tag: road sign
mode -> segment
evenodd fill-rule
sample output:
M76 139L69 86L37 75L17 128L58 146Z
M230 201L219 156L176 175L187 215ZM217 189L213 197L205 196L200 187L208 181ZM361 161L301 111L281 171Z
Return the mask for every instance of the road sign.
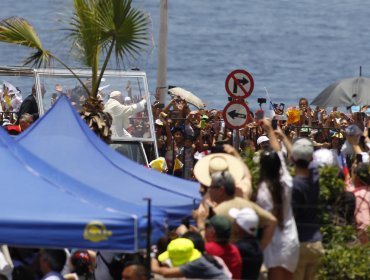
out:
M254 88L254 82L253 78L250 73L244 70L239 69L231 72L227 77L225 83L225 88L227 92L231 97L239 99L244 98L246 98L250 96Z
M250 116L250 112L248 106L243 102L245 101L230 101L225 107L223 111L223 118L225 122L226 126L232 129L238 129L243 127L248 123Z

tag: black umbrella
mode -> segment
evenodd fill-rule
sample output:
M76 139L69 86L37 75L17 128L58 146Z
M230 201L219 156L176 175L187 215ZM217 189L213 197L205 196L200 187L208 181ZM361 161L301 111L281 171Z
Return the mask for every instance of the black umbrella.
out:
M370 78L359 76L358 77L348 78L341 80L337 81L330 85L321 92L310 104L315 105L322 107L326 107L331 106L336 107L345 106L347 107L355 105L370 105Z

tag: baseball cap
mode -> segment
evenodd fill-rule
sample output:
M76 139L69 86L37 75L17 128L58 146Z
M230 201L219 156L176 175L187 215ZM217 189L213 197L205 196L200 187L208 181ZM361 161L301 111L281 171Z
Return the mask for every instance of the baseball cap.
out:
M260 136L257 140L257 145L259 145L264 142L269 141L269 138L267 136L263 135L264 136Z
M314 150L313 143L309 140L306 138L300 138L293 143L292 152L292 156L294 160L300 160L311 161L313 154Z
M216 233L217 239L229 240L229 239L231 235L231 224L229 220L225 217L216 215L209 219L206 224L212 226Z
M361 135L363 132L362 131L357 125L353 124L353 125L348 126L345 131L347 135L351 135L352 136L357 135Z
M229 215L234 218L237 224L248 233L255 236L257 234L257 230L259 223L259 218L255 211L251 208L242 208L244 209L231 208L229 211Z
M171 260L173 267L177 267L193 261L200 258L202 254L198 250L194 248L194 243L190 239L184 238L178 238L171 241L168 245L166 251L158 256L158 261L163 262L169 259Z

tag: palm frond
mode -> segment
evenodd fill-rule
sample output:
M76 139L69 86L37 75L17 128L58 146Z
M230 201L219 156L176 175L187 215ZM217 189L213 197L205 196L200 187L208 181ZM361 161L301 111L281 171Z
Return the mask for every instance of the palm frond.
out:
M43 66L49 65L53 57L51 53L47 50L43 48L39 37L34 29L30 23L24 19L20 17L12 17L5 19L0 22L0 42L2 42L20 45L31 48L36 49L36 51L32 55L25 59L24 64L38 67Z
M74 0L74 4L75 10L73 17L71 19L71 23L70 36L73 40L73 46L78 47L84 59L84 64L90 67L93 67L96 60L99 60L100 46L100 36L101 32L97 23L96 18L96 10L94 0Z
M149 41L148 30L149 22L148 18L144 12L136 9L131 6L131 0L100 0L98 6L97 19L102 30L101 39L102 50L103 50L105 54L110 47L111 42L115 42L115 54L117 63L123 62L124 58L128 56L134 56L139 54L145 46L147 46Z

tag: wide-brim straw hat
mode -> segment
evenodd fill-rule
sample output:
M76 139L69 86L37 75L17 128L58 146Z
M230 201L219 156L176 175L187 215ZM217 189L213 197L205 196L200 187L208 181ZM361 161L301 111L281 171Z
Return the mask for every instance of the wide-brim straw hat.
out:
M222 171L229 171L233 177L236 183L240 182L244 175L244 163L237 158L231 155L223 153L215 153L206 156L199 160L194 167L194 174L196 178L201 184L209 187L211 184L211 174L215 172Z

